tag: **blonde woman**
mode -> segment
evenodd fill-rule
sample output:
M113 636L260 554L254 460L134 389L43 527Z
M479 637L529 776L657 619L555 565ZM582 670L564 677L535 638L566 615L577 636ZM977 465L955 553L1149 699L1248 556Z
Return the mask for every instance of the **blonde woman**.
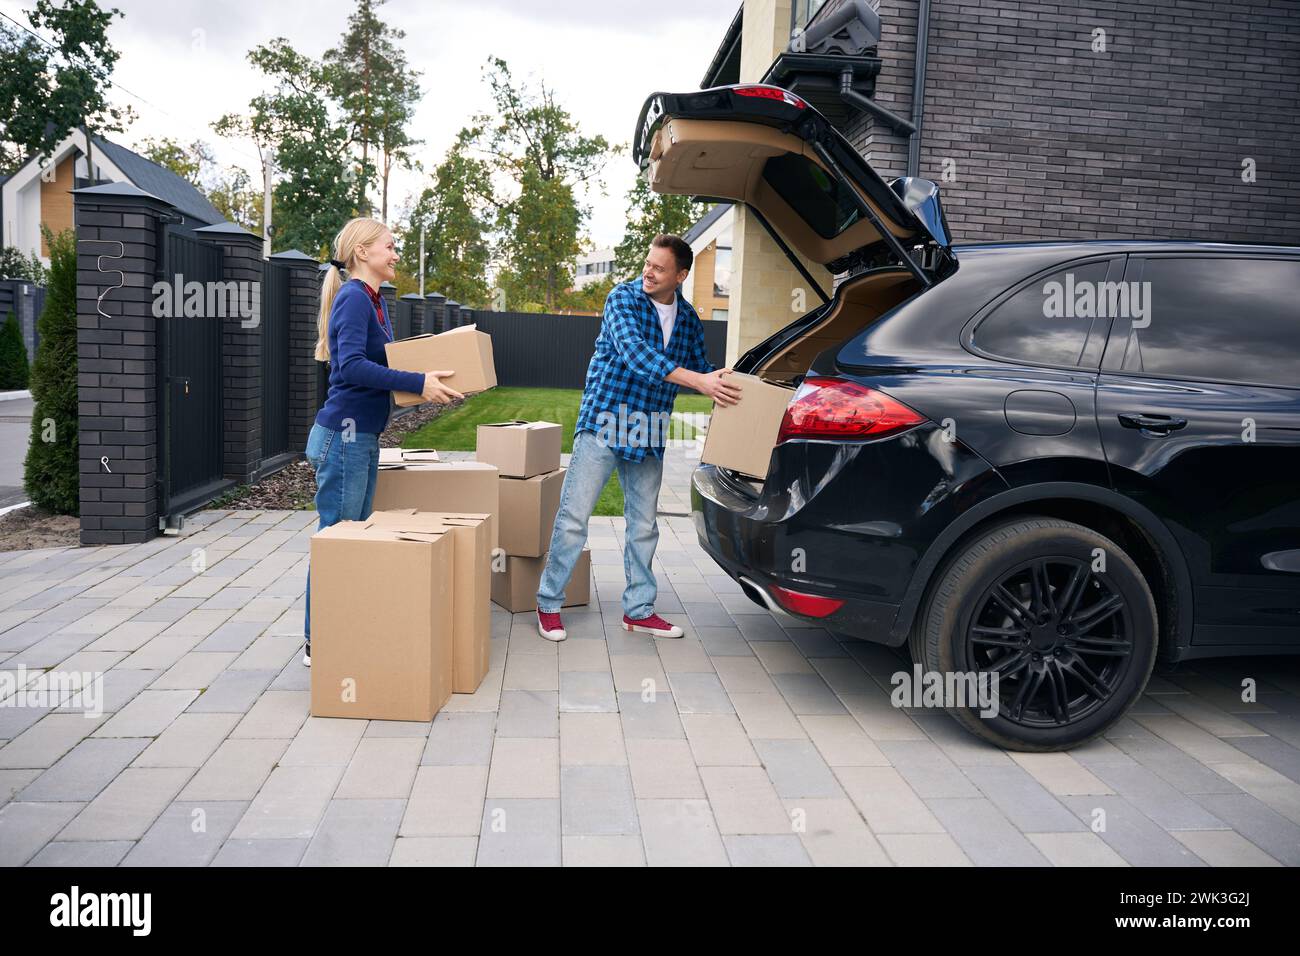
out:
M329 362L329 390L307 439L305 456L316 472L319 530L344 520L360 520L370 516L378 469L379 435L387 425L392 390L421 394L425 401L443 403L464 397L438 380L453 374L449 370L420 373L389 369L384 344L393 340L393 327L379 288L383 282L393 280L398 257L393 236L383 223L370 218L353 218L337 234L322 286L315 359ZM311 634L310 569L306 593L304 665L310 666Z

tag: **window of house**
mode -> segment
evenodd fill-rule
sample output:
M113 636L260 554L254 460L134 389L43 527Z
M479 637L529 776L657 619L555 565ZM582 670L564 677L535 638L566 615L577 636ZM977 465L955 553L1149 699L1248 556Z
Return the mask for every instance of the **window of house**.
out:
M715 321L722 321L724 322L728 320L728 309L716 309L716 308L711 311L711 319Z
M796 31L802 32L825 4L826 0L794 0L792 7L791 37Z
M714 296L723 297L729 296L731 280L731 248L717 247L715 255L713 286Z

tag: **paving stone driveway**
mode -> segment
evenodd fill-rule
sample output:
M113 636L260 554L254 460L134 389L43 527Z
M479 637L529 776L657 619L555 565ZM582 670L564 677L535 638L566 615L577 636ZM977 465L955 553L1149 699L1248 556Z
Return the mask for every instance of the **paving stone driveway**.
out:
M493 666L477 694L456 697L431 724L308 718L309 671L300 664L302 593L314 512L202 512L182 535L139 545L0 553L0 668L104 671L105 713L97 719L59 708L0 707L0 862L7 865L476 864L938 864L1259 865L1300 863L1300 675L1294 658L1199 662L1153 680L1139 707L1104 738L1065 755L1011 755L978 742L940 712L891 707L889 675L910 665L891 651L769 615L751 603L699 550L689 518L664 518L656 565L664 616L687 627L685 640L658 642L620 630L621 520L592 521L593 577L601 605L565 613L570 640L557 646L537 638L530 617L493 609ZM665 503L681 502L690 463L674 458ZM1259 703L1241 703L1242 678L1258 681ZM192 554L201 547L207 568L195 574Z

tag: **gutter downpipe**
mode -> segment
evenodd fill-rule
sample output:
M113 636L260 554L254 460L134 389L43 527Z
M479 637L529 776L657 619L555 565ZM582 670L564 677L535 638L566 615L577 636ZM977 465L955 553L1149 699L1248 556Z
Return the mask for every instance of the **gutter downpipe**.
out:
M930 14L930 0L918 0L918 16L915 52L912 106L912 124L914 128L909 138L907 166L907 176L916 178L919 174L925 81L928 53L928 41Z

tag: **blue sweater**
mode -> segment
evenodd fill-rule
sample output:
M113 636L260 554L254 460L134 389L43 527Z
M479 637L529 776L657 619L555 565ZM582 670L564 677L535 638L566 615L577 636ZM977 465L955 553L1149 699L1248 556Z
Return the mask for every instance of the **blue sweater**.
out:
M388 367L384 345L390 338L377 319L373 305L360 279L350 279L341 286L332 304L328 325L329 363L329 387L327 399L316 416L316 424L335 430L343 429L345 419L351 419L357 432L378 434L384 430L390 414L392 391L423 393L424 373L395 370ZM385 321L391 329L386 303L381 301Z

